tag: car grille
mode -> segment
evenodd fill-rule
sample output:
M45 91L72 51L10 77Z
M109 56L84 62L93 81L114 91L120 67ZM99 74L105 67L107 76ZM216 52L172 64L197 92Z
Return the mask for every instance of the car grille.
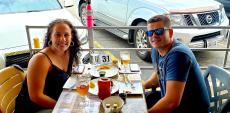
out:
M218 11L214 11L212 12L203 13L193 14L184 14L184 18L185 22L188 26L197 26L212 25L218 25L220 21L219 16L220 18L219 13Z
M196 36L192 38L191 42L193 42L206 39L212 38L220 35L220 31L219 31L217 32L216 32L208 34Z
M219 23L219 15L217 11L214 12L202 14L199 14L197 15L199 19L201 25L210 25L214 24ZM212 20L208 22L207 17L208 15L211 19L212 17Z
M184 15L185 20L188 26L193 26L193 21L192 23L191 16L189 15Z

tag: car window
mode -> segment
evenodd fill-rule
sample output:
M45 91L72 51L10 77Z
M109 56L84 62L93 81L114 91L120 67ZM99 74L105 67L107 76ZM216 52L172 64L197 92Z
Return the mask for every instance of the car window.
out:
M20 13L27 12L31 12L35 11L34 12L38 11L49 10L60 9L61 7L58 1L56 0L0 0L0 14L11 13Z

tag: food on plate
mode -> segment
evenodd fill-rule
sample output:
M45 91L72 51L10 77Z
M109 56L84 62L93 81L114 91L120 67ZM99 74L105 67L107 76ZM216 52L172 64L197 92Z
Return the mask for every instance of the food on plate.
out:
M98 67L97 66L97 70L108 70L112 68L108 65L102 65Z
M129 94L133 93L132 92L128 90L124 90L124 93Z
M91 88L95 88L95 83L92 81L90 81L89 87Z

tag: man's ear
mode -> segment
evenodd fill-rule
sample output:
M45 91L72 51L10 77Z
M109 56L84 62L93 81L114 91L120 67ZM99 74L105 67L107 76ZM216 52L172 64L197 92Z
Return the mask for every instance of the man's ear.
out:
M171 39L173 35L173 29L171 27L169 30L169 35Z

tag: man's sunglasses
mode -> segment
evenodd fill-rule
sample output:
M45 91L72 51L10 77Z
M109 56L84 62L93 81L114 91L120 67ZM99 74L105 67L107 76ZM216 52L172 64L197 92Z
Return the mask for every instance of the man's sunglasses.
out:
M160 36L164 34L165 30L165 28L159 28L157 29L151 30L146 32L146 36L148 37L152 37L155 32L155 35Z

